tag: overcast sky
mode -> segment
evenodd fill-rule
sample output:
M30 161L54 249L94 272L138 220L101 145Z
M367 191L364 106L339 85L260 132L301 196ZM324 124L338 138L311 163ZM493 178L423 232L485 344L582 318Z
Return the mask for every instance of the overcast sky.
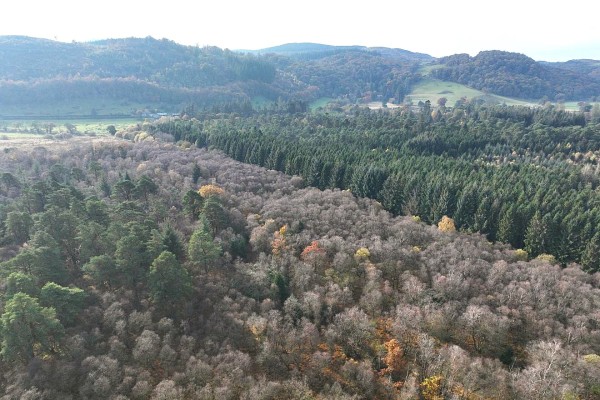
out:
M600 59L600 29L598 25L600 0L559 1L513 0L492 1L478 0L429 1L307 0L298 1L274 0L171 0L162 2L131 0L86 1L82 0L11 0L3 2L1 11L0 35L23 35L53 39L68 42L112 38L151 36L158 39L165 38L187 45L211 45L232 49L257 49L292 42L313 42L336 45L357 45L395 47L428 54L438 57L458 53L476 54L482 50L496 49L523 53L537 60L562 61L577 58Z

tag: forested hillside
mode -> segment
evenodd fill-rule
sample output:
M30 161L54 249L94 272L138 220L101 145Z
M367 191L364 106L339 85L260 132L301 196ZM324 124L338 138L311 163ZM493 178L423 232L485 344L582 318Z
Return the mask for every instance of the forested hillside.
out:
M239 54L213 47L200 48L180 45L167 40L143 39L117 39L86 43L74 43L68 44L39 39L20 37L2 37L0 41L0 105L27 104L33 103L42 105L49 102L66 101L74 102L101 99L122 102L148 103L179 111L186 105L205 106L260 95L275 99L286 94L287 85L296 88L292 83L277 85L276 69L273 64L253 56ZM297 88L296 92L300 97L302 88Z
M504 96L526 99L569 100L588 100L600 96L600 80L597 74L590 74L585 63L565 63L559 68L560 63L540 63L522 54L499 51L482 51L474 57L464 54L460 54L442 58L439 61L444 67L432 70L431 75L439 79L461 83L480 90Z
M157 123L150 131L171 132L177 140L183 139L221 149L235 159L302 176L309 185L321 188L349 189L357 196L375 199L395 215L414 215L426 222L436 224L446 215L453 217L459 230L484 233L489 240L506 242L526 251L531 258L548 253L564 265L576 260L588 271L600 271L600 199L598 195L598 166L600 106L588 114L560 111L550 107L537 109L501 106L487 107L469 103L450 110L425 103L417 113L408 108L394 111L372 111L357 108L354 114L341 115L319 114L261 114L246 118L212 118L204 114L205 121L173 121Z
M543 259L524 262L524 255L506 245L489 243L483 236L457 233L447 218L437 228L410 217L394 217L373 200L357 198L347 191L305 187L305 180L234 161L217 152L198 149L183 140L176 145L157 142L148 133L164 141L206 131L211 142L223 121L191 121L137 127L136 144L122 140L75 141L19 148L4 145L0 165L1 177L0 326L1 386L3 399L346 399L370 398L388 399L544 399L600 397L599 275L584 273L576 264L564 269ZM339 131L382 121L402 123L402 116L372 113L341 119L321 115L318 129L309 116L288 121L293 129L302 123L326 147L329 127L341 123ZM253 135L269 137L277 119L244 121ZM447 161L430 155L432 164ZM376 130L361 131L366 140ZM553 167L535 164L540 171ZM268 159L279 160L275 151ZM263 141L255 144L266 151Z
M257 97L272 101L291 99L309 102L320 97L339 97L353 102L395 96L401 99L407 91L414 76L415 65L425 56L405 54L399 49L381 49L351 48L327 53L315 60L297 60L270 53L266 55L251 55L210 47L183 46L167 40L143 39L114 39L85 43L63 43L33 38L5 36L0 38L0 108L22 104L46 104L56 102L71 102L99 100L160 106L167 110L179 111L188 105L203 108L213 105L249 101Z
M176 113L187 107L201 109L253 102L255 106L284 101L299 101L306 102L336 100L343 105L365 104L371 101L401 103L425 74L444 80L458 82L489 93L538 101L593 101L600 93L600 80L593 60L582 60L559 64L537 62L523 55L497 51L482 52L475 57L456 55L436 60L427 55L391 48L354 46L331 46L307 43L289 44L248 53L225 50L215 47L184 46L165 39L142 38L112 39L83 43L67 43L17 36L2 36L0 40L0 116L15 116L26 107L30 115L101 115L104 104L119 104L118 111L110 114L129 114L138 109L150 109Z
M560 62L546 63L549 65L556 68L565 69L574 72L582 73L588 75L594 79L600 79L600 61L596 60L586 59L580 60L572 60L565 62Z
M413 52L406 50L394 48L356 46L336 46L314 43L290 43L258 50L241 50L247 52L254 54L276 54L298 59L309 60L327 57L331 55L352 51L363 51L381 54L394 59L408 61L421 61L425 62L432 61L434 58L426 54Z

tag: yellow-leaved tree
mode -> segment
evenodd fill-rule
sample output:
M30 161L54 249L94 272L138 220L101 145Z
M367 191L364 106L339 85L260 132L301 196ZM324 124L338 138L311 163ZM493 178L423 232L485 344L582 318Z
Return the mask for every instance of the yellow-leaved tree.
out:
M453 219L445 215L444 215L438 224L438 229L443 232L452 232L456 231L456 229L455 224Z
M360 262L361 261L367 260L370 256L370 251L365 247L361 247L356 251L354 255L355 259Z
M207 198L213 196L219 196L223 194L224 193L224 189L216 185L212 184L207 184L209 185L204 185L199 188L198 192L202 198Z

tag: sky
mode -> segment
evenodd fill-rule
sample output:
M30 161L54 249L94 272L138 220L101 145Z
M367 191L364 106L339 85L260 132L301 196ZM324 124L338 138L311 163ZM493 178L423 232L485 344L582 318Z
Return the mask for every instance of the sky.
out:
M581 58L600 59L600 31L597 21L600 10L600 0L579 0L575 2L556 2L532 0L506 0L498 1L454 0L450 1L388 0L373 1L363 0L304 0L300 1L270 0L171 0L162 2L131 0L10 0L1 5L0 35L22 35L52 39L67 42L114 38L151 36L157 39L166 38L185 45L209 45L232 49L259 49L291 42L313 42L334 45L356 45L400 48L439 57L459 53L475 55L481 50L502 50L523 53L537 60L558 61Z

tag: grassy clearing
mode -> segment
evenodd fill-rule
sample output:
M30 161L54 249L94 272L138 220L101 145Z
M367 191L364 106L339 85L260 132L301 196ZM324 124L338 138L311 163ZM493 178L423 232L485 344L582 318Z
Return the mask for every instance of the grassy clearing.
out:
M534 106L536 103L489 94L483 92L457 83L443 81L431 78L425 78L415 86L410 94L406 97L405 101L411 100L414 103L428 100L435 105L440 97L446 97L448 106L454 106L455 102L465 96L468 99L479 98L483 98L488 102L496 102L500 104Z
M419 73L426 76L427 75L429 75L429 73L437 69L439 69L445 67L441 64L429 64L423 66L419 69Z
M159 103L137 103L126 101L119 102L112 99L94 98L71 101L60 101L52 103L18 104L7 104L0 106L0 119L4 116L20 116L29 117L33 119L46 116L58 116L68 118L75 118L83 116L90 116L92 119L94 116L131 115L139 110L147 110L163 112L179 112L180 108L174 109L173 105L166 105Z
M67 133L66 124L71 124L75 126L77 131L82 134L86 134L103 135L107 134L107 127L113 124L118 131L132 125L137 124L143 120L133 118L129 119L117 119L113 120L107 119L100 119L96 120L88 119L81 120L75 119L49 120L48 121L40 120L0 120L0 137L5 135L9 138L18 137L38 137L41 135L34 133L39 130L44 131L45 124L54 124L52 131L54 133Z
M17 132L0 132L0 140L22 139L37 138L39 138L43 136L38 134Z
M272 104L274 102L273 101L263 96L254 96L251 101L253 108L258 109L266 107Z
M564 105L565 109L569 111L578 111L580 110L579 101L571 101L569 102L565 102ZM585 102L588 104L592 106L593 106L600 103L589 102Z
M334 99L327 97L322 97L310 103L309 106L310 110L313 111L317 110L318 108L327 106L327 104L334 100Z

